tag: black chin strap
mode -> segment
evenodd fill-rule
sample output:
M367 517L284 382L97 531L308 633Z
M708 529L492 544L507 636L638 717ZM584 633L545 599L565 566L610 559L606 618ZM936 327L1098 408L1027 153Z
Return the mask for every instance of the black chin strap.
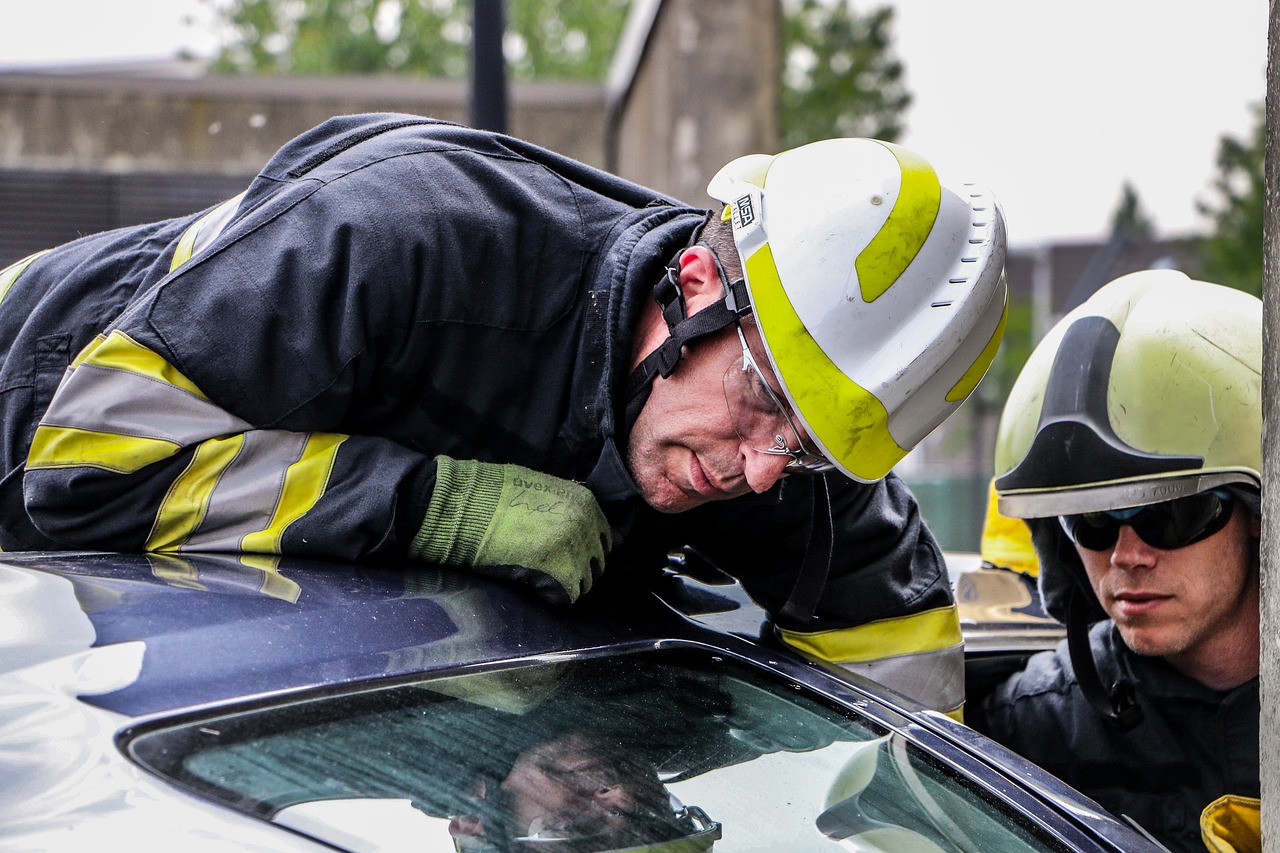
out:
M1077 681L1085 698L1106 722L1121 732L1127 732L1143 722L1144 712L1137 702L1133 684L1122 678L1107 690L1102 683L1089 643L1088 600L1080 588L1081 583L1088 583L1077 579L1076 586L1069 594L1067 605L1067 622L1068 650Z
M674 371L685 345L725 328L751 312L750 300L745 281L740 278L728 283L725 298L689 316L679 281L679 259L685 250L696 244L700 228L692 234L689 243L674 255L667 265L664 277L654 288L654 298L660 307L669 332L667 339L656 349L645 357L629 376L625 392L627 401L626 425L629 430L647 399L653 380L658 376L666 378ZM719 258L711 251L721 280L728 282Z
M813 519L810 537L799 572L789 597L780 611L780 615L804 625L814 618L819 600L828 579L834 543L830 494L826 473L813 476Z

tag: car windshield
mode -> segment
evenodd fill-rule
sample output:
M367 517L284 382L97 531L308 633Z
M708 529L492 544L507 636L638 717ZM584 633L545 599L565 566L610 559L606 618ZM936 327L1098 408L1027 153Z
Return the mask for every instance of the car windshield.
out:
M537 662L278 704L149 728L128 742L130 756L159 774L224 804L347 849L436 851L763 850L1007 851L1059 849L1053 841L905 739L795 684L721 655L675 649Z

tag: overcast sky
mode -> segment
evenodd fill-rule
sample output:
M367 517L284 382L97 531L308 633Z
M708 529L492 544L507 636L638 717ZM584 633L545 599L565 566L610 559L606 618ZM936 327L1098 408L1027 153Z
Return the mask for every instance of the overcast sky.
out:
M908 84L915 97L903 143L930 159L944 176L981 180L1001 199L1014 245L1102 235L1128 179L1163 236L1179 236L1204 227L1194 204L1210 187L1218 141L1224 133L1243 137L1251 125L1250 104L1261 104L1265 91L1267 0L1168 3L1161 0L1074 0L1068 4L1034 0L890 0L896 11L895 50L906 66ZM195 0L0 0L0 67L34 63L170 56L182 47L204 54L212 50L207 6Z

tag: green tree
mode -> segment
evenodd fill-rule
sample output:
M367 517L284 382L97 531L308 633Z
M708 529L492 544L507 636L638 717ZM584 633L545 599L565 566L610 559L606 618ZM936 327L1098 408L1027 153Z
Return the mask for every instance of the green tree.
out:
M1263 232L1265 191L1264 176L1266 130L1264 113L1261 104L1254 107L1255 125L1243 140L1228 135L1221 138L1216 161L1218 172L1212 183L1211 197L1197 204L1197 209L1213 223L1213 233L1204 241L1205 263L1201 273L1205 279L1261 295L1263 259Z
M223 31L222 48L213 65L214 72L233 74L289 74L302 75L391 73L429 77L465 77L469 70L470 0L204 0L211 5ZM779 108L784 148L835 135L872 136L893 141L902 134L902 115L911 101L905 85L904 67L891 52L892 9L882 8L861 15L850 0L780 0L783 17L783 90ZM604 79L630 6L629 0L508 0L505 50L512 79Z
M1153 221L1141 202L1136 190L1130 181L1124 181L1121 198L1112 218L1111 231L1112 235L1122 235L1130 239L1139 240L1151 239L1154 232Z
M780 108L783 147L791 147L826 137L839 136L867 136L893 141L903 132L902 116L912 100L905 83L904 65L891 52L893 9L884 7L859 15L851 0L783 0L783 80Z
M471 4L465 0L231 0L202 0L211 4L224 31L222 48L213 65L214 72L234 74L286 74L305 75L390 73L426 77L464 77L469 69ZM506 5L508 34L503 45L512 79L603 79L629 6L628 0L511 0Z

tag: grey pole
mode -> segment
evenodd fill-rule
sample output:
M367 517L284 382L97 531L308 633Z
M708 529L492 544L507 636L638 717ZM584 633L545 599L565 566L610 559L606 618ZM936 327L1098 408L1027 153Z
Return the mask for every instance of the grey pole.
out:
M1280 540L1277 536L1277 507L1275 490L1280 472L1280 456L1273 452L1280 434L1277 430L1276 394L1280 386L1280 363L1277 359L1277 342L1280 338L1280 261L1280 153L1277 149L1280 132L1280 0L1271 0L1269 10L1268 69L1265 117L1266 129L1263 271L1264 332L1263 387L1263 524L1261 566L1261 661L1260 780L1263 805L1262 824L1263 850L1280 850L1280 814L1275 807L1280 796L1280 666L1280 587L1271 575L1280 569Z

